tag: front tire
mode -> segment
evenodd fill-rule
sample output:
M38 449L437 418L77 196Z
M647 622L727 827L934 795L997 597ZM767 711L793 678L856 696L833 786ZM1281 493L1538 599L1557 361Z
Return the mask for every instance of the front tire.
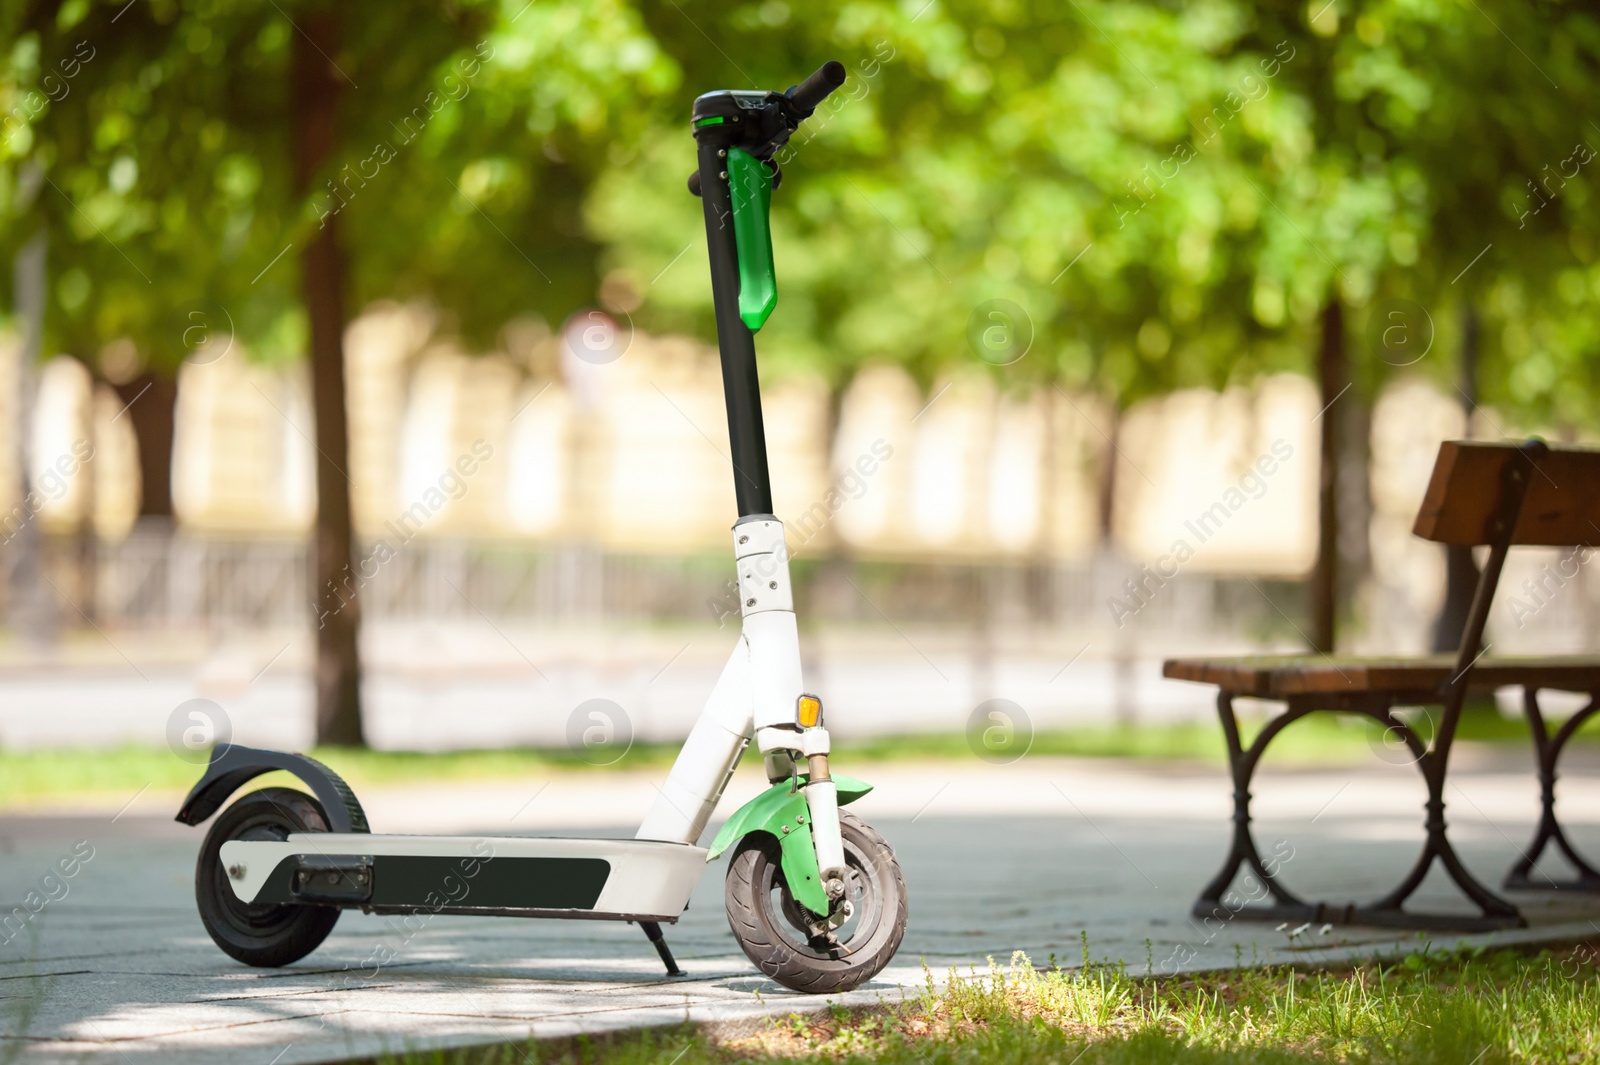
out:
M744 836L730 862L725 887L725 902L730 925L745 954L763 973L792 990L820 994L849 991L864 983L888 965L902 941L908 916L907 891L896 857L882 836L851 812L840 811L840 825L847 869L845 898L852 903L853 913L833 934L833 939L817 936L807 927L809 915L792 897L781 868L781 849L776 839L763 831Z
M235 895L220 855L221 844L233 840L286 840L291 833L329 831L324 808L311 796L289 788L265 788L246 795L220 814L204 840L196 866L196 899L201 918L209 935L225 953L244 963L259 967L278 967L297 961L319 946L335 926L341 912L337 907L299 904L250 904Z

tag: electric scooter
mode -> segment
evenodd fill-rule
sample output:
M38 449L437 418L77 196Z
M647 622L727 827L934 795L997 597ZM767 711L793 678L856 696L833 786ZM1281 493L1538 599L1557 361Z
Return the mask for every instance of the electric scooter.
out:
M671 976L681 974L659 926L678 921L708 862L732 850L724 889L727 917L742 950L765 975L798 992L827 993L854 989L884 968L901 944L907 917L907 892L896 857L884 838L843 807L871 789L861 781L831 774L822 702L804 690L784 528L773 511L753 338L777 303L768 211L780 174L774 156L822 101L846 80L845 67L833 61L787 92L722 90L697 97L691 114L699 164L688 185L702 198L739 517L731 532L742 611L741 636L634 839L373 835L355 793L333 770L306 755L220 745L176 817L187 825L203 823L248 781L273 770L288 770L309 789L269 788L248 792L219 815L202 844L196 868L196 897L203 924L222 951L249 965L275 967L295 962L319 946L347 908L381 914L449 914L627 921L640 925ZM729 818L708 849L698 844L738 763L753 738L771 786Z

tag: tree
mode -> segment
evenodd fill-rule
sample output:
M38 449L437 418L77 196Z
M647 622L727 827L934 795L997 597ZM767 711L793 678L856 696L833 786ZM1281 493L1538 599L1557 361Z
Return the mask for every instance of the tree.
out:
M1314 22L1310 10L1290 3L1261 5L1257 40L1288 34L1317 59L1300 90L1314 109L1318 154L1342 162L1348 174L1386 174L1395 222L1381 260L1369 251L1359 269L1367 280L1345 296L1368 311L1365 330L1350 329L1353 395L1370 395L1388 376L1412 370L1413 358L1384 349L1382 328L1398 316L1413 336L1454 340L1460 359L1435 358L1420 367L1473 411L1479 402L1480 365L1488 371L1482 391L1526 412L1554 394L1547 386L1515 395L1514 383L1539 372L1504 362L1502 338L1562 331L1554 322L1588 316L1567 300L1525 300L1513 293L1555 293L1565 277L1569 295L1582 289L1592 209L1582 184L1561 188L1584 168L1580 141L1600 142L1574 118L1593 96L1600 53L1600 25L1591 14L1544 5L1487 12L1473 5L1380 1L1324 7ZM1455 647L1476 576L1468 553L1456 550L1449 566L1449 589L1436 637L1438 647ZM1315 628L1331 633L1333 603L1322 602ZM1327 250L1346 272L1351 265L1336 239ZM1542 176L1546 190L1552 177L1563 195L1549 198L1534 181ZM1516 356L1542 362L1554 352L1534 352L1530 344ZM1318 220L1313 213L1298 220L1314 236ZM1563 161L1571 165L1564 177L1551 172ZM1397 312L1396 298L1411 302Z
M224 318L255 357L287 360L310 348L315 386L319 494L312 599L318 628L317 733L322 742L359 743L359 583L352 568L341 340L349 308L383 296L434 295L465 334L482 337L514 314L564 315L593 296L594 250L571 220L585 177L563 177L563 145L604 150L612 126L626 127L629 102L670 86L673 73L620 2L524 4L392 2L350 18L346 6L320 0L260 6L169 1L131 6L36 3L7 10L16 46L5 76L18 88L65 75L67 88L19 114L0 176L0 192L11 192L23 164L37 162L56 191L39 214L51 236L61 282L45 323L52 344L85 353L126 336L168 375L189 352L183 342L197 302L212 329Z

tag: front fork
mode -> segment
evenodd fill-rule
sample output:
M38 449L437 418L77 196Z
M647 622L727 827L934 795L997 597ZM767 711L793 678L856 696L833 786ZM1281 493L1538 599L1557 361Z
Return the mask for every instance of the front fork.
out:
M752 735L771 783L806 777L803 788L822 886L831 900L844 895L846 869L839 823L837 787L829 771L830 739L818 703L814 714L802 712L803 680L788 558L782 523L772 516L742 518L733 531L742 620L741 639L638 833L638 837L696 844Z
M839 823L838 789L829 772L829 736L819 717L818 725L801 728L799 751L777 750L765 756L770 783L798 777L799 764L793 756L798 753L805 764L807 778L801 789L804 795L810 819L813 843L824 889L829 899L838 899L844 894L846 869Z

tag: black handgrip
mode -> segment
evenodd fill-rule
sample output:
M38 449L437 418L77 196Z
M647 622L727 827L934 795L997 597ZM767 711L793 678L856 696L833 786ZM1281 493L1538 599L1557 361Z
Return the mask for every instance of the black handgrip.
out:
M843 64L837 61L828 61L801 83L790 90L787 94L798 109L808 114L813 111L836 89L845 83L847 76L847 71Z

